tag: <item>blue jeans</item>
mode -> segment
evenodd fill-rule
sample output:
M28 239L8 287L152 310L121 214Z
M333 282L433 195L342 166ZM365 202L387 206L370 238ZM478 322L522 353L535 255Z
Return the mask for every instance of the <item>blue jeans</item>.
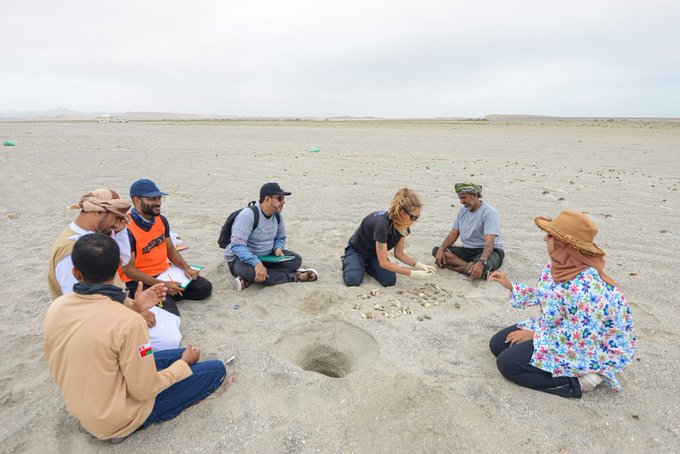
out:
M193 372L191 376L174 384L157 395L151 413L141 427L145 428L154 423L168 420L176 417L186 408L202 400L215 391L222 383L226 375L226 369L224 363L218 360L206 360L190 366ZM185 348L154 352L154 357L158 371L165 369L180 358Z
M342 259L343 280L346 286L359 286L363 281L364 271L375 278L379 283L385 287L396 285L396 273L380 267L377 256L373 255L371 256L360 253L348 245L345 250L345 253Z

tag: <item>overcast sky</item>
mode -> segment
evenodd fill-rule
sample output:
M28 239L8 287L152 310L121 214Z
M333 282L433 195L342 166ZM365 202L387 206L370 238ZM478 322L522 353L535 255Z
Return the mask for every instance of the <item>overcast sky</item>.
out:
M577 0L557 2L548 0L380 1L363 0L191 1L157 0L75 1L0 0L0 111L48 109L60 106L81 111L157 111L244 116L355 116L407 117L480 116L494 113L575 116L623 116L680 117L680 0Z

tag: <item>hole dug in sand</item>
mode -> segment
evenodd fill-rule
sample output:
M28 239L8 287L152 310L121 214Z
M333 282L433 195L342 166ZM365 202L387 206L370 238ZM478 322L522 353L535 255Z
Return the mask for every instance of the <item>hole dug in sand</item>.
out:
M301 360L298 365L304 370L314 372L333 378L343 378L352 371L353 366L353 362L351 358L341 352L337 351L331 347L323 345L311 347L307 353L301 355Z
M302 370L316 373L333 378L342 378L370 363L374 363L379 357L376 342L371 336L362 330L347 323L334 321L308 324L296 327L283 333L281 338L274 345L274 350L282 357Z

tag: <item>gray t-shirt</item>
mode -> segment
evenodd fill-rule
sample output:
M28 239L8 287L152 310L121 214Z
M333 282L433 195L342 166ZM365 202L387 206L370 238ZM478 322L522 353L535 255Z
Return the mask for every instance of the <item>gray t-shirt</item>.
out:
M460 232L460 238L465 248L484 248L484 235L489 234L497 235L494 242L494 248L503 250L504 246L501 234L500 219L497 210L487 203L481 202L480 208L473 212L462 206L458 212L452 227Z
M280 220L280 224L277 220L275 214L268 218L264 215L260 207L259 202L255 205L260 210L258 224L257 228L253 230L254 218L254 214L252 210L247 208L242 210L236 217L232 226L231 243L224 249L224 255L227 261L231 262L237 256L243 261L254 266L258 261L256 256L270 255L276 247L284 248L286 237L284 220L282 214L279 214Z

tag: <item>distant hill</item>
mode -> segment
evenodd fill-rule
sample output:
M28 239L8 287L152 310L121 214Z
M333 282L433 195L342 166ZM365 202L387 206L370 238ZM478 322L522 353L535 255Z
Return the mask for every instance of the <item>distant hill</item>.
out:
M110 115L114 117L140 121L147 120L187 120L208 119L229 118L238 119L246 117L229 117L210 115L192 114L168 112L118 112L96 111L77 111L61 107L45 110L21 111L0 111L0 120L79 120L83 121L90 120L95 120L99 117L105 115Z
M21 111L0 111L0 119L77 119L96 118L97 116L106 114L106 112L81 112L61 107L51 109L45 110Z
M524 115L502 114L492 114L483 118L489 121L529 121L554 120L558 120L563 117L550 116L536 115Z
M212 121L217 120L250 121L400 121L478 121L501 122L566 121L574 120L583 121L677 121L677 118L607 117L566 117L539 115L494 114L483 117L442 117L420 118L387 118L367 116L356 117L346 116L313 117L303 116L270 117L266 116L208 115L171 112L137 112L77 111L62 107L52 109L25 111L0 111L0 121L20 120L48 121L52 120L65 121L95 121L101 116L107 115L131 121L184 121L199 120Z
M95 120L99 117L105 115L110 115L117 117L137 120L162 119L183 119L208 118L203 115L161 112L124 112L124 113L100 111L77 111L61 107L56 108L45 110L21 111L0 111L0 119L7 120Z
M125 118L129 120L187 120L198 119L221 118L216 116L196 114L191 114L171 112L125 112L121 113L115 113L116 116Z

